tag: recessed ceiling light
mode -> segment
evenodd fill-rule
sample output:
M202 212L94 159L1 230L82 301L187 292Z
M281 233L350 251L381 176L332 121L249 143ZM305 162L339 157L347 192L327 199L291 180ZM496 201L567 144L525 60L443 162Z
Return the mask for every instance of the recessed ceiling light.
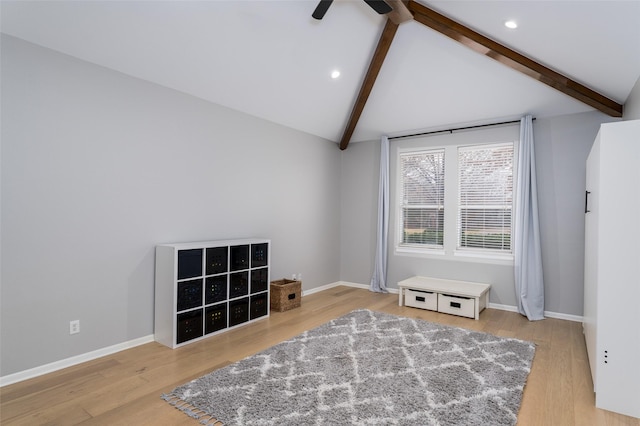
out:
M333 79L337 79L340 75L340 71L336 70L335 70L331 72L331 78Z
M513 20L509 20L504 23L504 24L507 28L511 29L515 29L518 27L517 23Z

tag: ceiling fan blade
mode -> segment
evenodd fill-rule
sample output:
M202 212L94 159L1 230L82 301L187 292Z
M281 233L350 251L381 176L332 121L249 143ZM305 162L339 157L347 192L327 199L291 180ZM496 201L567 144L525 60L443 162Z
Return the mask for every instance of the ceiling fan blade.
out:
M390 12L394 9L390 6L383 0L363 0L379 14L385 14Z
M317 6L312 15L312 17L318 20L320 20L323 18L327 11L333 1L334 0L320 0L319 4Z

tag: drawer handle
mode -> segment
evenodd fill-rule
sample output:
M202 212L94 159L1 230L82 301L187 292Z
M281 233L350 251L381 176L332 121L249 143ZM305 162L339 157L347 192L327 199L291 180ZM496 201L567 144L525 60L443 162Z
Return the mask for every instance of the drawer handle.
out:
M419 296L417 296L415 297L416 301L423 302L425 302L425 297Z
M589 195L592 193L589 191L585 191L585 214L591 212L588 207L589 205Z
M457 302L450 302L450 307L457 308L461 308L461 304Z
M297 294L293 293L288 295L288 300L292 300L295 299L296 295Z

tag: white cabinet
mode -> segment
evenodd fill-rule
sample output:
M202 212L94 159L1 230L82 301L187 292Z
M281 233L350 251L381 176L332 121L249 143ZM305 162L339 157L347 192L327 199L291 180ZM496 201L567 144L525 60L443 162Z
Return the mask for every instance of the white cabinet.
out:
M270 241L263 239L244 239L160 245L156 247L155 308L154 336L156 341L172 348L180 346L269 315L269 269Z
M585 203L585 256L584 331L596 398L596 407L640 418L640 210L640 120L602 124L587 161L587 175Z
M431 310L478 319L480 312L488 306L490 285L486 284L419 276L415 276L398 282L399 294L399 306L408 306Z

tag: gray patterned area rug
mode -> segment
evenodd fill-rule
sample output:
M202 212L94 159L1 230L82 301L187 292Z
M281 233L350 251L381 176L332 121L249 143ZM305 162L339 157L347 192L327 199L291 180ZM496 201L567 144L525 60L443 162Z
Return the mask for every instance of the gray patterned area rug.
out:
M274 346L264 351L211 373L179 387L162 398L204 424L245 425L472 425L515 425L523 390L529 372L535 349L533 343L367 310L357 310Z

